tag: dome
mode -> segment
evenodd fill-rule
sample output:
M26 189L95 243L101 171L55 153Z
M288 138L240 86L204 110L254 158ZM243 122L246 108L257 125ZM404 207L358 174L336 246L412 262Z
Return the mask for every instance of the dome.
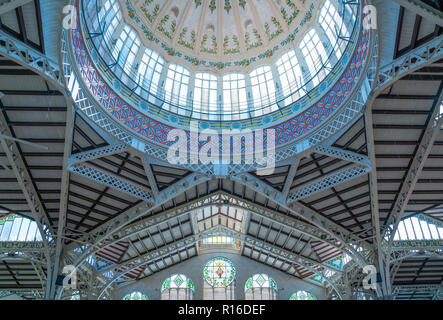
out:
M139 1L129 0L92 0L87 2L83 1L84 32L91 34L91 55L98 69L107 69L104 76L118 93L142 112L163 123L189 128L189 120L208 121L207 127L219 126L223 122L244 122L243 126L253 119L255 127L283 121L303 112L326 93L344 72L357 45L360 2L346 3L338 0L268 1L226 0L196 1L160 0Z

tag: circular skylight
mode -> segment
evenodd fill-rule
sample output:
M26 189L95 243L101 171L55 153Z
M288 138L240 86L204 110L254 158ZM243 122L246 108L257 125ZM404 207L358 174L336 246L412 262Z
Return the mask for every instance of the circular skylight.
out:
M154 106L178 116L208 121L234 121L260 117L293 105L319 87L330 74L334 74L334 68L347 62L351 54L349 50L351 37L355 33L360 6L359 1L345 2L338 0L256 1L244 0L210 1L152 0L148 1L120 0L91 0L83 3L83 14L95 48L114 76L126 86L126 90L140 98L143 105Z

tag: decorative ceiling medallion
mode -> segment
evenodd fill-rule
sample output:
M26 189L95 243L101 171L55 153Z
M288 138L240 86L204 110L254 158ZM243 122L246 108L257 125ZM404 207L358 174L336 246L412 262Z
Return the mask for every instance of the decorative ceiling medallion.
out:
M220 71L230 68L244 68L274 56L276 52L294 41L299 33L312 19L322 1L314 0L271 0L258 2L243 0L210 0L206 2L199 0L188 1L176 0L169 1L163 0L118 0L121 8L125 8L128 17L127 21L142 34L142 38L148 41L147 45L163 50L166 56L182 59L189 67L208 67L216 71Z

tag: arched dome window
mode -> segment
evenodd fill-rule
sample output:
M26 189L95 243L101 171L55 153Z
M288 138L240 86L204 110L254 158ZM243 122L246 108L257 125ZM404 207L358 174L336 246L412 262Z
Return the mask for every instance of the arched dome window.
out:
M121 300L149 300L149 298L145 295L140 292L134 292L129 294L128 294Z
M193 298L195 288L192 280L186 276L182 274L174 274L166 279L163 283L161 290L161 300L192 300Z
M331 65L328 60L328 56L324 46L320 39L319 35L315 29L311 29L305 36L302 40L300 45L300 49L304 57L308 67L310 73L312 78L312 84L316 86L325 78L331 69Z
M137 81L140 87L144 89L145 92L149 92L151 94L155 97L158 93L158 88L162 71L164 67L165 61L160 55L148 48L146 48L142 58L139 64L138 74L139 74ZM144 98L148 98L145 93Z
M217 257L208 261L203 270L204 287L203 288L203 300L234 300L234 292L236 276L236 269L231 261L223 257Z
M195 77L194 92L194 99L193 104L194 116L198 118L205 119L210 119L209 114L217 113L217 86L218 81L216 76L208 73L197 73Z
M265 274L256 274L247 280L245 284L245 300L277 300L277 294L278 288L276 282L272 278Z
M253 98L254 116L260 116L274 111L278 109L278 106L274 103L276 103L276 90L275 83L273 77L271 68L267 66L256 68L251 74L250 72L251 87ZM264 105L267 107L263 109Z
M350 34L347 26L344 22L336 7L330 0L326 0L319 17L319 23L322 28L326 34L330 42L333 47L335 46L335 52L338 60L340 59L346 47L347 42L344 38L349 38Z
M177 113L184 114L184 110L177 106L186 106L188 101L187 96L189 88L190 78L190 72L185 68L179 65L170 65L167 76L165 87L165 102L166 100L165 109Z
M308 292L304 291L299 291L295 293L290 297L290 300L317 300L317 298L315 296Z
M285 101L285 105L288 105L299 99L305 95L304 91L301 89L304 84L303 76L302 71L294 50L291 50L282 56L276 63L277 69L280 76L280 80L282 87L282 92L283 96L289 96Z
M135 31L128 26L125 26L121 32L112 52L114 59L117 61L127 74L131 75L134 62L135 58L140 47L140 41L137 36Z
M112 39L112 37L118 26L121 25L122 17L119 4L118 4L117 0L105 0L101 6L97 1L89 1L87 7L87 11L86 13L89 19L92 23L92 30L103 33L103 38L105 41L96 42L97 48L99 53L103 56L107 56Z
M250 117L247 113L248 109L247 97L246 92L246 84L245 75L238 73L232 73L234 74L229 74L223 77L223 120L228 120L226 121L243 119Z

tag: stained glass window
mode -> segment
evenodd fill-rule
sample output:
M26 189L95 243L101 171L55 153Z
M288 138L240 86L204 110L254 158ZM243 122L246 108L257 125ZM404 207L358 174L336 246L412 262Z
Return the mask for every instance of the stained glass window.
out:
M236 275L236 270L232 262L226 258L219 257L212 259L205 265L203 273L205 281L213 287L217 288L221 288L229 286L234 280Z
M134 292L127 295L122 299L125 300L149 300L149 298L145 295L139 292Z
M193 292L195 291L195 287L193 281L185 275L181 274L174 274L166 279L163 283L161 289L161 296L162 300L192 300L193 296Z
M245 292L250 289L255 288L272 288L276 290L278 290L277 284L276 283L272 278L265 274L257 274L247 280L245 286Z
M317 300L317 298L315 296L308 292L304 291L298 291L291 296L290 300Z
M276 300L278 288L276 282L272 278L265 274L257 274L254 275L246 281L244 291L245 289L245 300Z

